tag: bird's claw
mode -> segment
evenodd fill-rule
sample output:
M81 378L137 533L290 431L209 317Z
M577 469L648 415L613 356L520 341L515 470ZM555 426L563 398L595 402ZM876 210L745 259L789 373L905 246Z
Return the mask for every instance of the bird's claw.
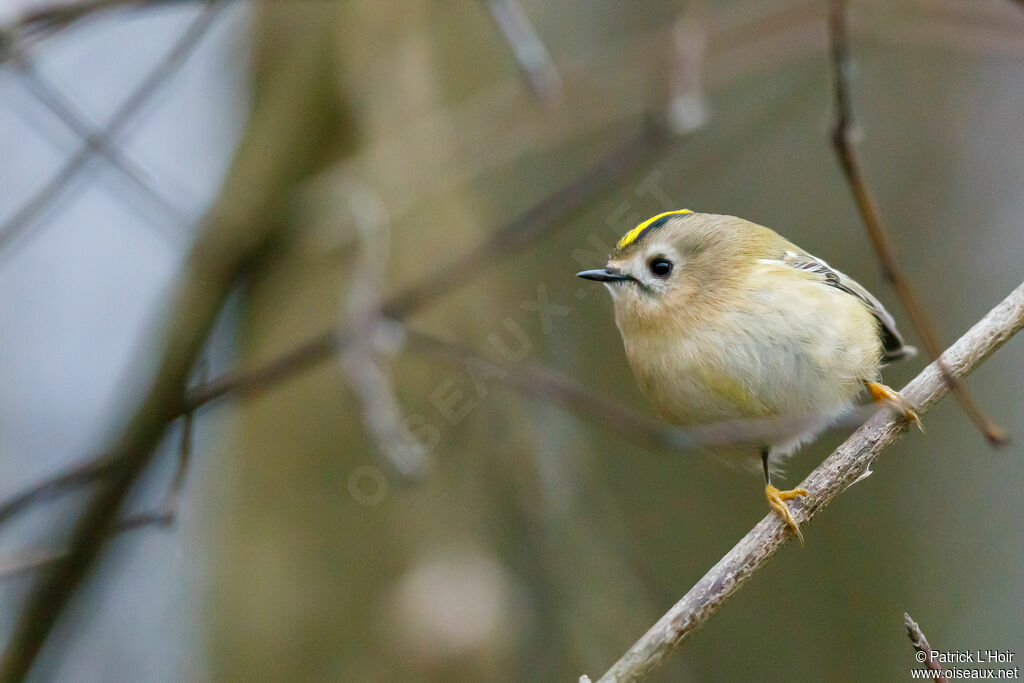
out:
M769 504L783 519L796 535L802 547L804 544L804 539L802 533L796 520L793 516L785 502L798 496L806 496L810 493L804 489L796 489L783 491L768 483L765 488L765 493Z
M867 382L867 387L871 393L872 399L876 402L884 402L890 405L908 420L916 425L922 433L925 431L922 423L913 405L899 393L891 388L883 384L875 382Z

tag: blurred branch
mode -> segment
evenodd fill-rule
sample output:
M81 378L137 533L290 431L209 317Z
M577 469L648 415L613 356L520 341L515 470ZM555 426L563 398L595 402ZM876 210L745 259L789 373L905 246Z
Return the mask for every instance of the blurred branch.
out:
M442 296L465 284L499 258L503 259L533 243L547 234L555 223L565 221L589 203L602 197L620 182L668 151L673 137L662 120L647 116L637 134L618 146L600 161L554 192L501 227L475 249L447 267L440 269L401 291L382 307L382 314L389 317L405 317L418 310L427 302Z
M349 286L343 316L354 333L348 337L350 343L337 347L339 363L360 403L362 421L385 463L395 474L412 479L423 478L432 462L428 451L421 443L402 429L402 409L393 383L392 360L400 348L400 324L380 316L380 309L387 280L391 230L391 221L384 203L370 185L357 178L349 179L347 197L355 222L358 241L354 263L345 270Z
M4 501L0 506L0 525L31 506L65 492L90 483L101 477L112 474L122 463L122 458L111 454L105 454L76 464L63 471L50 476Z
M949 683L948 679L942 673L942 669L940 665L932 655L932 649L925 636L921 630L917 622L912 619L908 613L904 613L904 621L908 635L916 652L923 653L925 657L924 664L927 669L935 673L935 676L930 679L944 683Z
M538 99L547 104L552 104L561 99L563 88L561 77L553 62L549 52L543 43L518 0L486 0L490 13L509 46L530 90Z
M267 79L257 84L256 103L221 193L209 212L182 269L168 310L158 315L142 348L157 359L149 388L109 452L119 462L109 475L99 480L96 492L78 516L71 531L67 558L39 577L15 621L0 663L0 682L24 680L59 616L95 563L131 489L148 466L171 421L192 409L185 405L186 383L227 296L265 252L286 223L285 210L293 187L320 168L325 158L347 142L348 130L337 127L343 119L327 67L332 37L325 26L312 23L305 38L263 74Z
M206 2L206 0L80 0L75 2L60 3L29 10L23 13L12 25L0 28L0 47L5 40L11 42L23 39L40 37L62 30L83 19L104 11L123 8L145 8L192 3ZM10 55L0 48L0 64Z
M705 68L709 50L708 18L705 5L701 2L687 3L686 8L675 22L671 34L673 48L668 69L670 93L667 116L673 131L680 134L693 132L710 121L710 104L705 88Z
M669 136L662 128L648 122L635 137L631 138L577 178L551 194L500 228L464 257L411 285L381 304L380 311L391 313L390 317L411 315L432 300L463 284L492 264L494 260L526 246L545 235L557 222L567 220L570 215L664 151ZM229 373L186 391L181 403L166 407L168 421L193 412L204 405L232 393L250 395L270 388L300 372L307 370L331 358L350 344L354 336L353 331L331 331L321 334L257 368ZM0 505L0 524L35 503L108 474L113 476L126 457L123 453L113 452L84 462L34 485Z
M829 32L836 111L836 119L832 137L833 147L881 266L883 276L891 283L909 315L930 357L937 360L941 353L941 346L916 293L909 281L900 270L893 247L874 200L869 191L851 140L853 128L853 111L850 92L850 66L845 6L845 0L831 0ZM987 417L940 359L937 366L967 415L993 446L1005 445L1008 441L1006 432Z
M583 386L571 377L549 368L524 362L513 365L491 363L466 346L402 326L397 321L384 319L380 324L399 328L390 330L394 337L404 337L404 342L411 351L437 355L455 363L465 363L468 359L491 364L496 379L518 393L553 403L572 413L631 440L643 442L650 448L684 451L737 443L758 442L806 430L806 424L821 424L820 416L784 416L730 420L694 426L686 429L671 426L622 402ZM104 456L83 463L34 485L0 505L0 525L32 505L58 494L87 484L114 471L121 459ZM880 409L875 403L861 406L829 425L829 431L858 427ZM201 395L185 404L193 410L222 394L203 393L209 385L201 384L192 393Z
M39 72L29 58L16 54L12 62L26 88L74 133L96 151L103 156L150 201L172 219L176 225L185 225L186 216L154 188L146 176L146 172L127 155L122 152L102 130L93 130L72 102Z
M242 173L231 177L247 204L240 210L223 197L211 211L206 228L192 250L167 329L171 330L154 383L113 452L119 464L102 482L103 486L78 520L72 536L71 554L36 588L23 611L0 662L0 682L21 680L30 668L59 614L99 555L112 520L136 480L145 469L169 422L230 391L250 392L273 384L297 371L315 365L352 343L353 332L327 332L261 368L216 380L193 392L186 392L184 381L226 296L249 262L256 258L273 233L278 207L267 204L280 200L278 189L263 191L253 179ZM583 174L507 224L464 258L400 292L381 306L382 315L404 317L465 283L495 260L540 238L555 222L565 219L667 148L668 137L662 126L649 122L639 134ZM238 154L275 160L269 168L254 167L258 181L281 183L280 173L293 172L298 159L319 158L324 144L310 133L302 118L324 96L294 91L303 88L311 79L301 72L277 75L272 83L281 91L266 108L266 120L252 122ZM261 136L274 141L274 150L261 149ZM302 53L293 57L293 68L310 55ZM310 40L309 51L318 47ZM326 86L320 92L334 92Z
M70 558L72 552L70 548L52 549L36 550L22 553L10 560L0 561L0 581L18 576L30 572L51 567ZM153 510L139 513L127 517L115 524L112 531L109 535L116 535L126 532L152 527L170 527L174 522L176 517L174 512L161 506Z
M154 526L167 528L172 525L177 519L180 494L183 489L193 450L193 413L188 413L183 417L181 442L177 467L169 488L160 505L151 510L127 516L114 525L112 535ZM70 549L26 552L9 561L0 561L0 580L10 578L27 572L51 566L70 557Z
M778 515L771 513L763 519L701 578L693 588L678 602L611 667L600 680L605 682L636 681L652 672L670 653L717 612L729 597L743 586L794 535ZM813 495L792 505L791 510L799 523L804 524L870 470L871 463L906 431L907 423L903 416L881 413L859 429L800 484ZM1021 284L941 355L946 368L958 380L962 380L1024 326L1024 284ZM923 414L951 390L937 362L933 362L902 390L901 394L917 406L918 414Z
M0 227L0 254L9 249L26 231L35 217L49 206L54 199L92 158L97 151L111 145L114 139L159 88L185 61L211 26L220 10L227 3L216 0L203 0L205 7L201 14L193 20L167 53L115 113L103 130L87 137L85 142L77 152L69 157L57 173Z
M549 234L553 226L566 221L588 203L602 196L622 180L666 151L671 138L662 126L649 119L637 135L627 140L596 164L495 231L474 249L452 263L441 267L401 290L381 304L380 315L402 320L469 281L488 268L499 258L504 258ZM193 409L230 393L252 394L267 389L297 373L320 364L351 343L352 330L332 331L319 335L260 367L227 374L189 392L184 401L185 408Z

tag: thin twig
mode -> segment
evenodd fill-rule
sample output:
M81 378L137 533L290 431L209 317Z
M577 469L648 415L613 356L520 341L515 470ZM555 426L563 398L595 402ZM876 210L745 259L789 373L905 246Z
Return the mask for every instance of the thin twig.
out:
M193 20L173 46L115 113L106 127L99 134L101 139L108 145L134 117L142 107L159 88L185 61L211 26L220 10L226 3L215 0L202 0L205 6L201 14ZM0 227L0 253L7 250L27 231L35 217L50 205L53 200L91 159L96 153L98 144L88 139L47 183Z
M434 300L467 282L490 266L494 260L526 247L551 232L552 226L565 223L574 212L662 154L669 152L670 133L649 117L640 131L576 178L491 233L490 237L453 264L442 267L402 290L382 305L382 311L392 317L408 316ZM278 357L254 369L229 372L189 390L180 404L170 411L170 419L193 411L206 404L230 394L251 395L272 387L284 380L325 362L351 341L351 332L333 330L319 334ZM30 487L6 503L0 503L0 524L6 519L5 510L9 507L16 512L48 497L52 491L69 489L83 482L83 478L73 474L69 479L62 473ZM718 434L705 433L706 445L728 442L728 434L735 434L741 425L728 425ZM659 435L656 445L674 448L691 448L696 446L680 436L665 442ZM110 464L98 458L76 466L90 471ZM860 423L861 414L853 414L848 422L838 424L849 426ZM747 423L743 428L758 429L756 425ZM119 462L124 456L115 456L114 463Z
M122 464L121 458L111 454L104 454L71 466L34 484L0 503L0 525L35 504L78 488L110 474Z
M185 214L159 193L152 185L145 171L120 149L99 129L93 129L75 105L38 70L28 57L16 54L13 64L26 88L76 135L102 155L128 180L143 194L178 224L184 224L186 220Z
M591 201L601 197L632 173L669 151L673 137L661 119L646 117L639 132L571 181L513 219L497 231L475 249L447 267L438 269L428 276L404 289L383 306L382 314L389 317L403 318L420 309L424 304L452 291L465 284L492 264L496 258L503 258L532 244L542 236L550 234L552 225L567 220Z
M176 333L187 341L167 350L153 385L115 448L125 465L108 478L73 526L70 556L36 587L18 618L0 662L0 682L21 680L29 671L60 613L101 554L111 522L131 489L151 461L151 454L172 419L232 390L251 391L322 360L352 342L352 331L321 335L299 349L254 372L233 376L197 392L185 392L184 379L231 285L269 241L271 226L258 230L232 213L221 216L215 207L211 225L226 229L242 229L245 237L235 251L219 243L212 258L204 240L226 239L221 232L203 232L189 259L192 277L213 278L216 288L187 281L180 291L171 317L190 321ZM405 316L468 281L499 256L503 257L544 235L553 223L564 220L620 181L623 177L670 148L663 126L648 123L640 134L583 174L498 231L472 253L449 268L441 268L418 284L401 292L382 307L383 315ZM274 115L267 118L287 127L274 116L288 116L294 136L309 134L293 112L297 96L285 97L289 87L321 86L317 80L301 80L296 73L280 78L281 99ZM274 143L287 168L294 169L296 155L306 164L320 148L292 142L294 138L278 133ZM303 91L301 107L313 108L328 89L318 88L316 97ZM279 225L263 215L251 219L266 226ZM302 50L290 63L298 64L308 53ZM247 196L263 197L260 192L249 187ZM321 43L309 43L308 51L321 49ZM267 208L264 200L256 204L265 215ZM260 159L273 155L263 149Z
M17 557L8 560L0 561L0 581L16 577L28 573L51 567L68 559L71 555L71 548L59 548L28 551L20 553ZM162 505L156 509L127 516L116 524L109 535L113 536L132 531L155 527L167 528L175 522L175 514Z
M193 436L194 414L190 412L183 416L181 440L176 469L170 485L161 503L153 509L127 516L115 524L111 534L117 534L149 527L169 527L177 520L179 499L184 486L193 451ZM8 561L0 561L0 580L10 578L32 571L51 566L68 558L70 554L69 548L21 553L18 557ZM79 477L88 472L89 478L75 480L79 483L92 480L110 470L95 467L94 461L90 461L77 469ZM14 512L9 503L3 507L9 516ZM32 489L38 497L40 489L38 485ZM205 376L205 372L201 369L200 376ZM71 486L70 482L65 481L65 486Z
M567 375L535 364L520 362L513 365L495 363L495 379L521 394L551 402L603 428L655 449L684 451L730 444L770 441L780 436L805 431L807 424L820 424L822 416L785 416L730 420L694 426L687 429L670 426L617 400L586 388ZM0 524L34 504L91 482L109 472L119 461L108 457L88 460L73 468L33 485L0 505ZM468 347L411 329L402 328L407 346L412 351L438 355L458 364L469 359L482 360L481 355ZM871 404L857 408L829 425L829 430L842 430L859 426L880 408ZM186 402L193 410L206 402L196 399ZM184 477L185 464L179 468L179 476ZM191 418L185 424L191 428Z
M914 648L917 653L923 653L924 659L923 663L928 670L935 672L935 676L929 679L945 683L949 683L948 678L943 675L942 668L940 664L932 654L932 649L927 639L920 628L917 622L914 621L908 613L904 613L904 621L907 631L908 636L912 643Z
M640 131L569 183L555 191L493 232L479 245L453 263L441 267L401 290L381 305L381 315L392 318L404 319L450 292L462 286L492 265L496 259L503 258L532 244L543 236L552 234L552 226L566 223L573 214L661 154L667 153L670 137L664 127L648 119ZM230 393L251 394L272 386L283 379L320 364L351 342L351 331L328 331L306 341L290 351L255 369L229 373L189 392L184 401L184 408L190 410Z
M763 519L700 579L697 584L619 659L600 680L606 682L635 681L650 673L678 646L717 612L727 599L746 583L794 534L778 515L772 513ZM809 521L836 497L860 479L879 455L906 432L908 424L904 417L892 413L877 415L857 431L802 482L800 487L812 492L808 498L792 504L791 511L801 525ZM1024 284L1021 284L941 355L942 360L957 379L962 380L1011 337L1024 327ZM921 415L951 390L937 364L933 362L903 389L901 394L913 403Z
M868 189L851 138L853 127L853 109L851 99L848 35L846 23L845 0L831 0L829 31L836 118L832 136L833 147L881 266L883 276L890 282L902 302L930 357L935 360L941 354L942 346L914 289L900 269L893 247L874 200ZM966 414L993 446L1002 446L1009 442L1007 433L984 414L972 399L967 391L940 361L938 367Z
M51 566L67 557L68 553L67 549L44 549L24 552L15 557L7 560L0 561L0 581L13 578Z
M518 0L486 0L489 11L511 50L527 85L536 98L547 104L553 104L561 99L563 87L561 77L552 60L550 53L543 43Z
M51 567L68 559L72 553L70 548L46 549L23 552L13 559L0 561L0 581L16 577L31 572ZM130 515L119 521L114 527L110 535L118 535L122 533L153 527L169 527L175 520L174 513L161 506L156 509Z
M397 339L401 330L400 323L382 318L379 312L388 278L387 264L391 237L391 220L385 205L376 191L366 182L354 177L348 180L346 195L355 222L358 241L353 262L345 271L349 286L342 315L353 334L348 337L352 341L336 350L339 364L360 404L360 414L367 432L375 442L380 457L393 473L410 480L422 479L428 473L432 461L427 448L402 427L402 409L393 381L392 362L399 349Z
M36 504L89 484L99 479L113 474L123 463L122 458L109 454L103 454L75 464L64 470L34 484L0 503L0 525ZM192 411L184 413L182 442L179 452L179 461L169 495L176 495L183 487L192 452L192 435L194 415Z
M42 37L64 29L81 20L104 11L128 7L147 8L163 5L183 4L187 2L203 2L207 0L80 0L73 2L56 4L27 11L13 24L0 31L0 35L9 36L11 40ZM0 62L4 61L1 54Z

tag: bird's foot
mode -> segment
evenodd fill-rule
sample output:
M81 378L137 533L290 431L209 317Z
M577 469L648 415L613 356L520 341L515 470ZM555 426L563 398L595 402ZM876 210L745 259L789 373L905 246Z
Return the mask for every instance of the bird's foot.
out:
M876 402L883 402L887 403L904 416L909 421L913 422L920 430L923 434L924 430L923 425L912 404L900 394L891 388L883 384L875 382L867 382L866 385L870 392L872 399Z
M801 489L797 489L782 491L768 483L765 488L765 493L769 504L783 519L796 535L800 542L801 546L805 543L798 524L785 502L798 496L805 496L809 495L808 491Z

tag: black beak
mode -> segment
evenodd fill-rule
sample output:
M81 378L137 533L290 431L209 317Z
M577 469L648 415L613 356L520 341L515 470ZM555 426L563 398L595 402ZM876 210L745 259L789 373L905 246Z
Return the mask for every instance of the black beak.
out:
M579 277L600 282L613 282L633 280L632 276L620 272L615 270L611 270L607 268L598 269L583 271L576 274Z

